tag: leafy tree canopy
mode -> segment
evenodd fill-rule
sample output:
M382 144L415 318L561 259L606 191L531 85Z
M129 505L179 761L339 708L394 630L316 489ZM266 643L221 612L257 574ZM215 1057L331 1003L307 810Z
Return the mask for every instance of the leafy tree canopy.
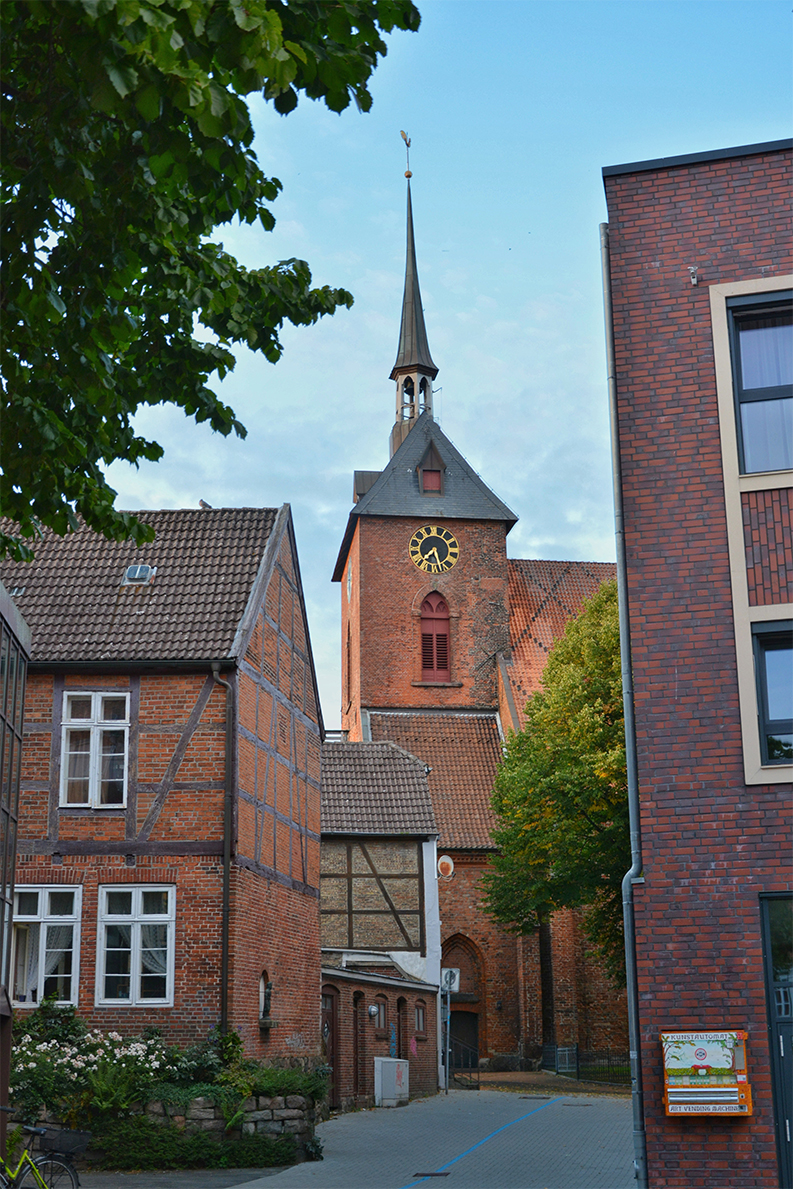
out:
M509 735L505 758L497 774L492 802L499 823L493 838L500 849L484 882L488 910L505 927L520 934L532 932L541 919L560 907L585 907L584 928L615 981L624 981L621 881L630 864L630 847L616 582L605 584L553 646L543 677L543 688L528 701L524 730Z
M5 0L0 7L3 58L2 263L0 302L4 409L0 450L0 509L19 529L0 536L0 551L19 559L33 556L28 541L43 524L62 534L76 526L78 512L91 527L115 539L149 540L152 530L112 508L115 493L103 479L103 463L160 459L162 447L134 433L132 418L139 406L170 402L225 435L246 430L206 383L234 368L231 346L240 342L277 362L282 350L278 335L285 321L305 326L353 300L343 288L312 288L308 264L296 259L249 271L209 238L218 226L236 219L271 229L275 223L268 206L281 189L278 180L264 175L252 150L253 130L245 96L261 91L283 115L296 106L300 92L341 112L353 99L364 112L372 106L367 81L386 47L381 34L395 28L416 30L421 18L408 0Z

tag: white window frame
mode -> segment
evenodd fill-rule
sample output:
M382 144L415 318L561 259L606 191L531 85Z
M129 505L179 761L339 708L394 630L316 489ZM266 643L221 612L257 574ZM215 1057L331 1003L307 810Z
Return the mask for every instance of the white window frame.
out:
M14 996L16 979L16 966L19 928L27 924L40 924L38 970L43 970L45 965L47 931L49 926L72 925L72 949L71 995L68 999L56 1000L60 1004L78 1004L79 996L81 917L82 907L82 885L33 885L17 885L14 889L14 903L13 932L9 986L10 992ZM49 910L49 899L42 901L42 897L48 897L51 892L74 893L73 913L58 915L41 909ZM39 911L35 914L21 914L16 911L19 893L39 893ZM35 1001L12 999L13 1006L21 1010L38 1008L43 996L43 979L39 978L39 998Z
M84 690L69 688L63 694L60 786L60 808L89 808L105 810L122 809L126 807L128 782L130 710L129 692L108 689L100 690ZM101 736L104 729L120 730L124 731L124 760L123 793L121 802L101 804ZM68 747L69 733L73 730L88 730L90 734L89 773L89 791L88 800L83 802L68 801ZM104 720L101 716L102 698L124 698L125 704L125 719ZM69 698L92 698L91 717L87 719L73 719L69 717Z
M793 287L793 275L764 277L709 286L716 377L730 567L745 783L750 785L787 783L793 781L793 765L779 764L763 765L760 745L759 712L752 631L752 624L793 619L793 603L785 602L768 605L750 606L749 599L741 497L744 492L780 489L793 486L793 470L740 474L733 378L733 364L730 347L728 298L766 293L770 296Z
M176 889L174 885L158 884L117 884L99 886L98 893L96 985L95 1002L97 1006L130 1007L173 1006L174 996L176 905ZM162 998L141 997L140 992L141 966L141 928L143 924L167 924L166 995ZM106 998L104 994L107 925L129 924L131 928L130 998ZM142 914L142 896L143 892L166 892L168 896L168 911L164 914ZM132 894L131 913L126 915L109 913L107 895L114 892L128 892Z

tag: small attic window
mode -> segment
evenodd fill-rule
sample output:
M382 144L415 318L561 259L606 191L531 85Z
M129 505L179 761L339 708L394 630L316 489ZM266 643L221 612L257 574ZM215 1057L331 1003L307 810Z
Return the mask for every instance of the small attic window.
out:
M418 468L420 490L423 495L442 495L444 490L444 476L445 466L434 444L431 443Z
M148 565L133 565L126 568L122 586L131 585L145 585L152 581L157 569Z
M12 586L8 591L9 597L14 598L19 597L25 594L26 586L24 585L19 585L17 586Z

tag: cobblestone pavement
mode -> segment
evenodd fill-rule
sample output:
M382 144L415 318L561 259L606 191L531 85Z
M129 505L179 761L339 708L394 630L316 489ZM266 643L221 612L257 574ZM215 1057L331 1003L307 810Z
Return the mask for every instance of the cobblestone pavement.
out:
M630 1102L622 1098L573 1096L528 1097L496 1091L457 1091L392 1111L361 1112L332 1119L318 1130L325 1145L325 1161L301 1165L282 1172L269 1183L268 1189L405 1189L412 1185L445 1185L452 1189L631 1189L633 1182ZM447 1172L447 1177L421 1178L416 1173Z
M363 1111L335 1117L317 1128L325 1147L323 1162L301 1164L285 1170L133 1174L83 1174L84 1189L362 1189L406 1189L414 1185L444 1185L451 1189L633 1189L630 1098L580 1095L537 1096L487 1090L456 1092L414 1102L402 1109ZM429 1173L446 1173L437 1177L416 1176Z

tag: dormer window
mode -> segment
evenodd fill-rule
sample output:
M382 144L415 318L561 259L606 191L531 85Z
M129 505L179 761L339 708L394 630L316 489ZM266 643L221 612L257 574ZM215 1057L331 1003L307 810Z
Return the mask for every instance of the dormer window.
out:
M445 466L433 443L428 449L418 469L420 489L423 495L442 495L444 490L444 476Z

